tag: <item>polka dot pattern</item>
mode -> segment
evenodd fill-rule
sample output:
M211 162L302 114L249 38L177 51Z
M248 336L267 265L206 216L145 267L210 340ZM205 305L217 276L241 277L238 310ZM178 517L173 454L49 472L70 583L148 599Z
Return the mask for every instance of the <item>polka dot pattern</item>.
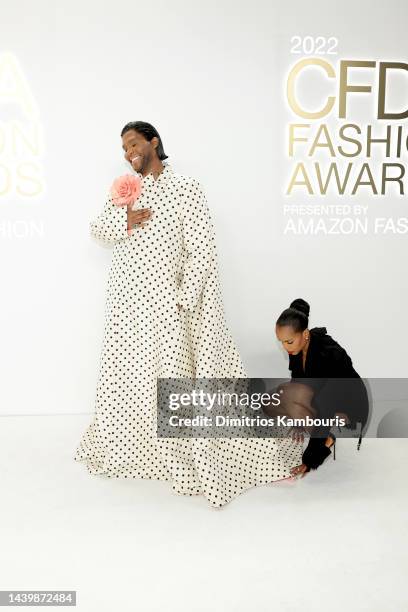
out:
M108 193L102 213L91 223L91 236L113 247L106 297L105 322L93 419L83 434L74 456L74 460L84 462L91 474L104 474L110 477L157 479L170 482L174 492L188 495L203 494L212 507L220 507L248 488L290 477L290 468L301 463L302 449L289 438L271 439L236 439L214 438L182 439L157 437L157 378L209 377L246 377L245 372L225 320L218 271L215 235L204 191L197 180L174 172L167 163L155 181L152 173L142 178L142 191L136 206L151 208L153 215L144 228L138 227L128 236L126 207L116 207Z

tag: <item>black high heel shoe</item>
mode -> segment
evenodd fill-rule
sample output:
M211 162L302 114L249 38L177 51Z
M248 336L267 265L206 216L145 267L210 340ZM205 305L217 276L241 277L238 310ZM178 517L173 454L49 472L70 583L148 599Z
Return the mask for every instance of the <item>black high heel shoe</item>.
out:
M328 437L332 438L333 442L334 443L330 445L329 449L333 448L333 459L334 461L336 457L335 455L336 439L337 439L335 434L333 432L329 432Z
M329 448L326 444L327 438L310 438L308 445L302 455L302 463L307 466L306 472L308 472L312 469L317 469L331 453L330 449L333 445L333 459L335 459L335 450L336 438L335 433L329 432L328 437L333 438L333 443Z

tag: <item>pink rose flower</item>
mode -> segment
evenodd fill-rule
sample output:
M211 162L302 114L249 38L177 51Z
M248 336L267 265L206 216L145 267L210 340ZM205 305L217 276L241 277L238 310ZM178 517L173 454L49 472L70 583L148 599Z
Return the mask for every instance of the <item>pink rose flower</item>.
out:
M141 194L141 180L139 176L127 174L119 177L114 180L110 190L112 200L114 204L121 207L133 205L136 200ZM133 231L132 229L127 229L128 236L131 236Z
M128 174L119 177L114 180L110 190L113 202L116 206L127 206L132 205L141 193L141 180L139 176Z

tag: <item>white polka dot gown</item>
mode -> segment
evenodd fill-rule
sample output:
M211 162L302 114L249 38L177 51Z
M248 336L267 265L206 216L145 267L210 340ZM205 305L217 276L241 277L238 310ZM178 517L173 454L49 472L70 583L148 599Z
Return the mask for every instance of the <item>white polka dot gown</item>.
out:
M302 447L288 438L265 439L213 438L182 439L157 437L157 378L208 377L245 377L244 368L225 321L218 271L215 237L205 195L198 180L174 172L167 163L156 180L151 173L142 179L142 191L136 206L151 208L153 215L144 228L138 227L128 236L126 207L116 207L108 193L103 211L91 225L91 235L113 246L106 298L105 325L95 403L95 413L75 452L75 460L84 462L91 474L104 474L111 477L157 479L170 482L174 492L188 495L203 494L212 507L220 507L248 488L290 477L290 468L301 463Z

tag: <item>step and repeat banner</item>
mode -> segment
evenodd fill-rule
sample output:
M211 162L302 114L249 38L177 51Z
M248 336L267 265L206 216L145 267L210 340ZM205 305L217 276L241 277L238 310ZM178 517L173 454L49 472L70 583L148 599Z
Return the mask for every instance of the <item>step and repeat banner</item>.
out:
M288 357L275 333L275 320L294 299L302 298L310 304L309 327L324 327L347 351L361 377L386 379L407 377L408 233L407 189L408 121L408 5L402 1L290 3L174 0L149 3L121 0L103 5L93 0L64 2L43 1L10 3L2 14L0 52L0 228L2 264L1 415L93 412L103 334L106 287L113 247L100 245L90 237L89 226L102 210L112 179L133 170L123 156L121 129L130 121L148 121L158 130L173 171L199 180L205 191L215 228L226 318L248 374L256 378L288 376ZM405 391L396 397L378 388L384 406L399 408L405 404Z

